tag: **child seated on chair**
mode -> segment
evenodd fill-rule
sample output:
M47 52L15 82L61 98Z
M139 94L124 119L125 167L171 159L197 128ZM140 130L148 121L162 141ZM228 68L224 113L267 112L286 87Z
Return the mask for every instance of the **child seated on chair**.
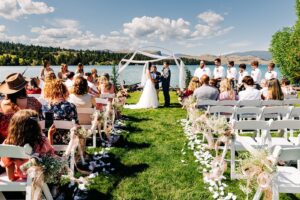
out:
M33 148L33 152L41 154L48 153L54 154L54 150L49 141L46 137L42 134L40 126L38 122L38 113L32 110L21 110L14 114L10 121L8 131L8 135L3 144L13 145L20 146L25 146L23 145L28 144ZM26 174L22 173L19 167L27 161L27 159L16 159L5 157L1 157L1 166L5 167L8 178L12 181L24 178L26 178ZM52 137L54 130L53 126L49 131L49 137Z

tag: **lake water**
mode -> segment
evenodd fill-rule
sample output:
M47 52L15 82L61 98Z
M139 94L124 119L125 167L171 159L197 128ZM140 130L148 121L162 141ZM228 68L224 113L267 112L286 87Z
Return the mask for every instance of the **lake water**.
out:
M126 84L132 84L140 82L143 66L141 65L132 65L127 67L127 68L124 72L123 79L125 80ZM0 81L3 81L8 74L19 72L17 73L21 73L28 67L24 66L0 66ZM84 69L85 72L90 72L92 68L96 68L98 72L98 76L104 73L108 73L111 74L112 70L112 66L85 66ZM38 76L42 67L40 66L29 66L27 70L24 75L27 77L31 77ZM172 75L171 78L171 86L175 87L177 86L179 81L178 79L178 75L179 71L177 67L178 66L170 66ZM186 66L192 73L193 74L198 65L189 65L187 66ZM263 77L267 69L267 65L260 65L260 68L262 72ZM60 66L51 66L55 72L55 73L59 72L60 68ZM74 71L76 70L76 66L69 66L69 70ZM162 71L162 66L157 65L158 71ZM281 74L277 68L274 69L278 72L279 78L281 78ZM214 69L214 65L208 65L208 67L212 70ZM247 65L247 70L250 74L251 68L251 67Z

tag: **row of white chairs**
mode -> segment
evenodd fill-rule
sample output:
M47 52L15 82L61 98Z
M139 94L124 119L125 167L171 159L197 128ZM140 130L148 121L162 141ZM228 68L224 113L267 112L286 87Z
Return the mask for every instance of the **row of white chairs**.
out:
M0 199L6 199L2 192L26 192L26 200L32 200L32 192L31 184L34 177L27 177L27 180L14 181L10 181L5 173L0 174ZM25 147L21 147L12 145L6 145L0 144L0 157L7 157L19 159L29 159L32 151L30 152ZM90 130L92 126L92 122L95 110L95 108L77 108L78 117L80 126L85 128L86 130ZM53 122L57 129L68 130L76 126L75 121L55 120ZM105 106L109 103L109 98L114 98L116 94L102 94L100 98L96 98L96 102ZM44 195L47 200L53 200L53 198L48 187L45 182L42 187L42 191ZM72 173L74 174L75 158L76 149L71 150L70 168ZM54 149L58 152L63 152L67 150L68 145L53 145ZM97 131L92 130L93 143L93 147L96 147L96 135ZM45 128L45 119L39 122L42 130L46 129ZM34 97L40 100L40 95L28 95ZM102 130L98 130L99 132Z
M300 104L300 99L287 99L283 100L243 100L239 101L233 100L224 100L220 101L212 100L198 100L197 104L198 105L196 106L201 108L205 106L232 106L245 107L249 106L253 107L272 106L284 106L282 105L291 106L296 104Z
M280 120L285 119L299 119L300 117L300 107L288 106L279 106L265 107L265 106L261 108L259 107L239 107L233 106L235 107L229 106L211 106L207 109L207 113L212 114L218 116L223 116L227 118L228 119L243 120L251 118L252 119L260 120L271 119L276 119Z
M230 146L231 154L231 177L232 179L236 178L235 173L235 151L248 151L251 153L253 153L255 149L260 149L267 148L271 151L275 146L288 147L294 147L300 145L300 135L294 136L294 130L300 130L300 120L295 120L287 119L289 120L273 121L275 120L263 121L254 120L242 121L233 121L232 126L234 131L235 137L234 137ZM283 137L272 137L271 131L279 131L284 130ZM243 136L241 130L248 133L252 133L252 136Z

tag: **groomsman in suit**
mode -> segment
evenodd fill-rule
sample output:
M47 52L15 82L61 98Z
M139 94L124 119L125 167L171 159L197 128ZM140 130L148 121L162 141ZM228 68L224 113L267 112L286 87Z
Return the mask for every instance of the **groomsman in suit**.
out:
M157 94L158 100L159 98L159 84L161 77L161 73L157 71L157 68L154 64L151 68L151 76L154 81L154 83Z
M164 105L165 107L169 107L170 105L170 96L169 92L170 84L171 75L171 71L169 67L169 62L165 61L163 67L161 79L163 92L164 96L164 101L165 101Z

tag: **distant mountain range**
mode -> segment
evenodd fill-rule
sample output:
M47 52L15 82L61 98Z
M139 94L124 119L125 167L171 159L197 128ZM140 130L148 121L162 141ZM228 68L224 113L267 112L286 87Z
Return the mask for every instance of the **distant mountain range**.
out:
M272 56L271 58L271 53L267 51L249 51L245 52L238 52L222 55L221 55L222 64L226 64L227 62L231 60L235 62L235 64L246 63L244 64L249 64L252 62L250 61L256 60L261 64L269 64L267 63L271 62ZM210 62L215 61L213 60L221 56L219 56L214 55L210 54L205 54L198 56L193 56L182 54L176 54L176 56L185 58L194 59L203 59Z

